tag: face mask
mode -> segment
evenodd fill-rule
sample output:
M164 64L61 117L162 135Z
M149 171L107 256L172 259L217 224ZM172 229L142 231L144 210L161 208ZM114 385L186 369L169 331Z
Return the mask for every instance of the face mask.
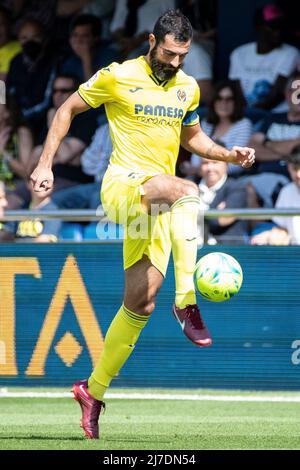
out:
M33 40L29 40L31 41L28 41L22 46L24 55L30 59L31 61L35 61L39 56L41 54L42 48L42 43Z

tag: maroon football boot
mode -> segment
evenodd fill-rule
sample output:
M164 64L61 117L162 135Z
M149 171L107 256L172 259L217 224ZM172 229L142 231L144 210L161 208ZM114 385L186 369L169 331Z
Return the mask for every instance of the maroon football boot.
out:
M198 346L204 347L212 345L212 340L209 331L205 325L200 313L198 306L196 304L192 305L187 305L184 309L179 309L174 303L173 308L173 313L175 317L181 326L183 332L187 337L191 341Z
M92 439L99 439L99 416L101 411L105 409L105 403L96 399L92 397L88 390L88 380L83 380L78 382L73 385L72 390L74 395L74 399L78 402L81 408L82 412L82 417L80 421L80 425L83 429L87 438Z

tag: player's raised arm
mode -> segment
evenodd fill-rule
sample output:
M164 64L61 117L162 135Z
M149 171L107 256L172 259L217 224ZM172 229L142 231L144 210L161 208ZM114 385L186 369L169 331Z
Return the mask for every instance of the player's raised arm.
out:
M67 134L71 124L72 120L76 115L91 108L81 97L77 91L69 97L57 111L52 122L50 129L49 129L43 151L37 166L31 175L30 179L33 186L34 191L46 194L52 189L53 183L52 162L59 146L64 138Z
M181 145L187 150L200 156L213 160L224 161L228 163L232 163L247 168L251 167L255 160L255 150L252 148L235 146L230 150L217 144L208 136L203 132L199 124L191 126L183 126L181 133Z

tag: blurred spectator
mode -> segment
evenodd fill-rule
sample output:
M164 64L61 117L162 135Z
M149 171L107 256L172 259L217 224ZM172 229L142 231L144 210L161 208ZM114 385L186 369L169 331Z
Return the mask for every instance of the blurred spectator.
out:
M184 72L194 77L197 81L201 90L201 98L200 105L204 104L209 104L211 100L213 92L212 88L213 68L213 62L215 50L217 11L217 0L182 0L176 3L180 9L189 19L193 27L193 41L190 48L189 53L185 59L183 67Z
M253 244L266 245L285 245L289 244L300 245L300 216L286 217L275 216L272 221L277 225L270 230L264 231L252 237L251 242ZM300 145L292 150L288 163L288 168L292 181L292 182L283 187L276 202L276 208L280 209L289 208L294 208L300 210Z
M60 220L47 219L43 221L38 219L31 219L16 222L8 222L4 223L0 232L0 241L7 241L9 240L39 242L55 242L58 240L58 236L62 223ZM27 186L31 196L31 200L29 205L24 205L24 209L28 207L33 210L42 210L44 211L57 209L57 207L51 200L50 195L41 200L39 194L33 191L32 186L28 181Z
M29 167L30 157L33 146L33 139L29 128L24 124L19 123L13 118L13 114L9 112L6 105L0 104L0 180L4 181L12 186L16 181L16 179L22 179L29 175Z
M97 209L101 203L100 198L100 188L103 177L109 163L110 156L112 152L112 144L110 136L108 123L100 126L97 130L89 147L86 148L81 157L82 166L85 173L95 178L95 182L90 184L78 185L57 191L52 196L52 200L59 209ZM78 224L63 223L63 236L67 228L72 237L80 238L83 227ZM94 228L95 232L95 223L91 222L86 228L87 231Z
M10 64L11 60L21 51L21 46L19 42L12 39L11 33L11 29L12 29L10 12L4 7L0 6L0 80L5 80Z
M55 77L55 59L53 54L49 51L41 23L31 19L27 19L21 22L18 32L18 38L22 46L23 52L14 57L11 63L7 78L7 92L10 103L19 110L21 117L26 119L31 128L34 133L34 138L37 139L41 130L41 125L42 119L50 105L52 85Z
M78 185L74 187L61 190L54 193L52 197L56 204L61 208L74 208L78 207L83 208L97 208L100 203L100 188L102 180L108 166L110 157L113 149L112 143L109 131L109 126L106 122L98 128L94 135L91 143L81 155L81 161L84 172L94 178L94 183L82 185ZM72 201L73 195L76 200L78 195L80 195L81 200ZM95 196L93 195L93 191L97 192ZM84 188L86 188L85 194L84 192Z
M247 145L252 134L252 125L250 120L244 117L245 100L239 87L232 81L226 80L216 85L211 103L208 110L208 116L201 121L201 126L204 132L214 140L219 142L227 148L230 149L235 145L243 147ZM239 176L244 172L243 168L237 166L229 163L228 168L228 174L231 176ZM199 156L192 154L191 163L192 169L186 165L187 171L192 170L199 165Z
M86 5L90 3L90 0L57 0L56 14L59 16L70 16L76 14Z
M251 184L256 194L257 200L254 205L249 205L249 207L256 207L273 208L275 204L278 197L279 193L283 186L289 183L290 179L286 176L269 172L271 173L266 173L243 176L240 180L246 185Z
M84 150L90 143L97 125L96 116L94 110L89 110L88 112L77 115L73 120L67 136L63 140L54 158L53 172L55 177L55 190L78 183L86 183L90 182L92 178L83 172L81 166L81 155ZM47 112L47 129L43 132L45 137L57 110L78 88L78 81L75 76L61 75L56 77L53 86L52 95L53 107ZM33 151L31 157L31 170L33 170L37 163L41 154L43 146L39 145Z
M210 56L213 57L215 48L215 42L217 30L216 29L218 9L218 4L217 0L179 0L177 3L178 8L188 17L192 25L194 31L193 40L198 43L201 43Z
M148 38L150 32L152 32L154 25L158 17L162 15L166 10L175 8L175 0L117 0L114 15L111 24L111 31L113 39L118 42L120 52L124 58L128 57L133 58L146 53L149 49Z
M247 100L249 106L266 110L272 110L278 112L286 111L285 103L283 103L284 91L287 79L293 72L296 68L299 57L299 51L294 47L283 43L282 34L283 23L284 19L282 11L275 5L269 4L257 10L255 17L255 24L257 36L257 42L249 43L236 48L231 54L229 75L230 79L239 81Z
M270 172L288 175L286 164L286 158L296 146L300 145L300 100L295 87L297 80L300 85L300 71L289 78L286 87L285 94L288 107L287 113L279 113L273 114L262 123L260 132L254 133L248 145L256 149L256 163L255 167L257 172Z
M247 194L245 188L238 180L228 177L227 168L227 164L224 162L201 159L199 168L198 181L200 176L201 178L199 185L201 205L202 210L211 209L220 209L247 208ZM208 244L223 243L227 243L231 244L240 243L245 243L247 239L247 230L248 226L247 221L237 219L233 217L218 217L220 218L209 219L206 221L208 232Z
M98 70L114 61L118 58L116 53L113 49L106 45L101 44L100 35L101 37L101 21L96 16L85 14L74 18L71 24L69 41L72 52L64 61L61 67L61 73L76 75L80 82L86 81Z
M85 208L96 209L100 204L100 188L103 177L108 166L113 147L109 131L109 126L107 123L100 126L94 134L91 144L84 151L81 156L82 167L86 174L94 177L95 183L79 185L57 191L52 195L52 199L58 207L66 209Z
M47 33L52 33L55 20L56 6L57 0L47 0L46 2L43 0L10 0L10 10L11 10L15 20L17 23L21 18L21 21L27 18L32 18L38 21L46 29Z
M106 123L100 126L95 133L92 140L90 144L81 155L81 162L84 173L94 177L96 182L101 182L108 165L109 161L113 148L109 130L109 125Z
M200 88L201 93L200 98L200 106L207 105L211 102L212 95L213 91L212 78L213 80L213 72L212 59L203 47L199 44L195 42L192 42L188 54L185 58L182 66L182 70L187 74L195 78Z
M89 183L94 179L82 171L81 162L80 158L83 151L89 144L97 126L97 122L94 110L90 110L85 113L77 115L73 120L68 133L62 142L54 158L53 172L55 177L54 191L81 183ZM75 92L78 87L78 82L76 77L68 76L58 76L55 80L53 86L52 95L53 107L48 110L46 122L43 125L43 141L46 136L47 131L54 117L56 111L66 100L70 96ZM15 190L10 194L11 202L10 208L18 208L29 203L30 199L30 194L26 184L23 182L18 184ZM29 174L32 172L38 161L42 151L43 145L37 145L31 152L29 164Z
M106 17L108 15L113 13L115 8L116 0L91 0L87 2L87 4L82 8L82 12L90 14L96 16L100 18Z
M96 16L101 19L102 27L102 38L106 39L110 39L110 25L115 8L116 0L91 0L87 5L83 7L82 12Z

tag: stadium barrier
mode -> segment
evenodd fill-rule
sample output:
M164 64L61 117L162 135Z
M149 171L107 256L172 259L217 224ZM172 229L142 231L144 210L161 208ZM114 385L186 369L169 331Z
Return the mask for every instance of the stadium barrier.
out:
M215 341L210 348L198 348L188 341L173 318L171 311L174 293L174 279L173 266L171 261L166 278L158 297L156 310L136 346L134 353L114 381L113 386L124 387L154 387L213 388L271 390L300 390L300 289L300 247L242 246L204 246L198 253L199 257L213 251L222 251L236 257L244 270L244 282L239 295L223 303L214 303L199 299L203 315ZM101 352L105 333L122 300L123 288L122 243L92 243L24 244L0 244L0 386L69 386L74 380L87 377ZM91 215L77 211L80 220ZM254 211L246 217L258 218ZM58 217L48 213L41 216ZM5 217L12 217L8 211ZM275 215L283 215L279 210Z
M108 220L104 213L100 205L98 210L49 210L45 211L39 210L9 210L0 218L0 222L31 219L38 218L42 220L51 219L60 219L66 221L106 221ZM289 217L294 216L300 216L300 209L293 208L287 209L262 209L235 209L213 210L211 209L203 212L204 218L231 217L235 217L241 219L246 219L263 220L277 216Z

